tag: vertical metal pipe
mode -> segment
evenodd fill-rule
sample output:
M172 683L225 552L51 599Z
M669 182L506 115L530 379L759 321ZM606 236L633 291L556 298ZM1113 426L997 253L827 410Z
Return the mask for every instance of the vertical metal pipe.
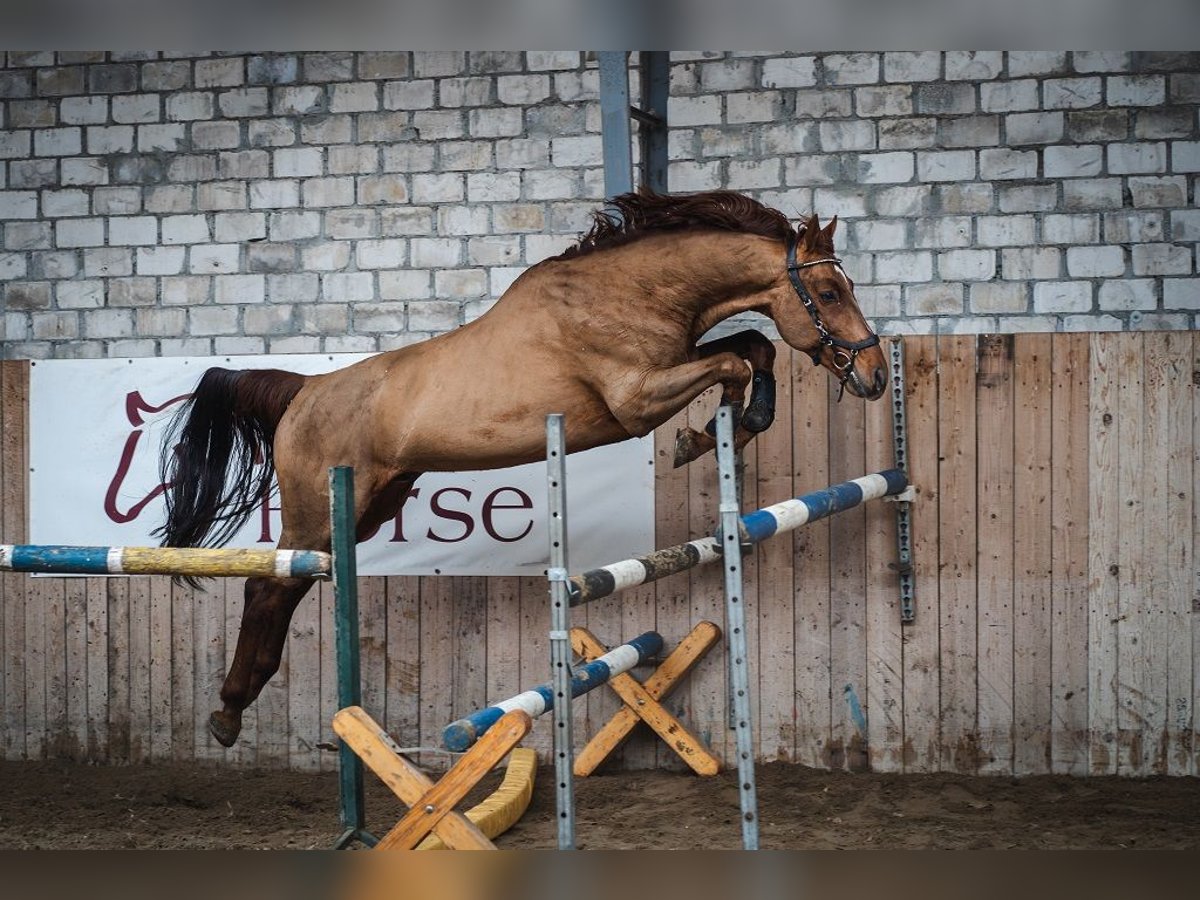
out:
M663 192L668 191L668 143L667 110L670 71L669 51L642 51L640 55L641 77L641 109L658 120L653 122L643 121L639 123L639 136L643 173L642 183L654 191Z
M907 458L906 395L903 338L896 335L889 340L891 373L894 467L908 475ZM913 565L911 533L911 504L906 500L896 500L895 505L897 523L898 563L900 598L901 622L909 625L915 621L915 581Z
M600 83L601 124L606 196L610 197L631 191L633 187L631 141L630 105L628 77L628 51L600 51L598 55Z
M551 681L554 699L553 722L553 747L556 782L556 803L558 846L560 850L575 849L572 720L573 710L571 680L570 611L567 534L565 444L564 418L562 414L547 415L547 449L549 560L548 572L551 610L550 642L552 674Z
M749 673L739 528L740 518L735 466L733 411L729 405L721 404L717 416L717 451L719 486L719 504L727 613L726 633L730 658L730 676L736 747L743 844L746 850L758 850L758 825L753 738L749 689Z
M338 708L361 704L361 683L356 558L356 527L354 501L353 468L342 466L329 469L332 567L335 602L334 620ZM341 823L345 831L335 846L343 847L358 838L371 847L377 840L365 830L365 815L362 761L343 741L339 748L339 790Z

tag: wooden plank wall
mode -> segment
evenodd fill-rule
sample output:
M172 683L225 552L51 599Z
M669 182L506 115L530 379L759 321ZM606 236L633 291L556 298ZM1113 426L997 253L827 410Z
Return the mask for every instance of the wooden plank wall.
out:
M901 627L897 609L893 510L878 502L767 543L747 560L747 597L759 757L834 769L995 774L1197 774L1194 709L1200 684L1196 487L1200 479L1200 339L1190 333L911 337L905 340L911 477L919 495L913 510L917 621ZM334 708L331 592L324 587L296 615L283 668L246 717L244 736L231 751L215 746L204 727L233 648L242 600L237 579L196 592L160 578L33 579L0 575L0 748L5 759L61 757L123 763L173 759L308 769L333 766L333 755L321 752ZM364 701L404 746L434 746L442 725L469 710L547 679L547 588L539 578L362 578ZM779 421L744 454L744 506L757 507L891 464L889 407L837 396L828 379L786 348L780 355ZM672 645L699 619L723 620L719 571L699 569L591 606L576 617L608 643L657 627ZM716 515L714 464L707 459L677 472L669 467L675 428L683 421L702 428L716 401L709 395L657 435L657 542L662 547L711 531ZM0 367L0 525L5 543L24 538L28 364L8 361ZM726 719L727 671L719 651L700 666L668 704L727 759L732 747ZM644 735L627 744L619 763L627 768L680 768L672 753ZM602 690L575 705L578 735L594 731L616 706ZM544 752L550 744L544 723L531 739Z

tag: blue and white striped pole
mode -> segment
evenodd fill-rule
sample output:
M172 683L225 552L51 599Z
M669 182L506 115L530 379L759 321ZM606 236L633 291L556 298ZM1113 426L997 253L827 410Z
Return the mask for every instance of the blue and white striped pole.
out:
M449 751L464 752L506 713L515 709L525 710L533 719L554 708L553 685L546 684L524 692L509 699L475 712L446 726L443 732L443 744ZM576 667L571 682L571 697L578 697L609 681L611 677L628 671L660 653L663 646L663 638L656 632L650 631L637 637L590 662Z
M758 543L776 534L792 530L874 499L902 493L908 486L907 477L898 469L891 469L826 488L749 513L740 518L741 543ZM571 606L577 606L711 562L721 558L720 535L654 551L644 556L626 559L573 576L570 580Z

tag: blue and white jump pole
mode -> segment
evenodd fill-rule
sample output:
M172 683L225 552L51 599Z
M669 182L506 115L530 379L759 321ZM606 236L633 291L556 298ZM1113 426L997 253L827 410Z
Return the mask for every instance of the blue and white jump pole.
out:
M908 488L908 480L900 469L892 469L851 480L772 505L740 516L740 543L756 544L771 537L800 527L881 497L898 495ZM720 534L714 537L699 539L587 571L570 579L571 606L577 606L720 559Z
M516 709L523 710L535 719L554 708L554 690L552 685L545 684L475 712L446 726L443 732L443 744L449 751L462 752L468 749L506 713ZM573 699L589 692L609 681L613 676L627 672L659 654L663 645L663 638L651 630L591 661L573 668L571 682L571 695Z

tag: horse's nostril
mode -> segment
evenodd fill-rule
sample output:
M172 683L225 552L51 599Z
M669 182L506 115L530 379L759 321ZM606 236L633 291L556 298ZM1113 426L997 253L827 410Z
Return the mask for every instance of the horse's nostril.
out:
M887 376L885 370L881 367L875 367L873 375L873 383L876 394L882 392L886 386L887 382Z

